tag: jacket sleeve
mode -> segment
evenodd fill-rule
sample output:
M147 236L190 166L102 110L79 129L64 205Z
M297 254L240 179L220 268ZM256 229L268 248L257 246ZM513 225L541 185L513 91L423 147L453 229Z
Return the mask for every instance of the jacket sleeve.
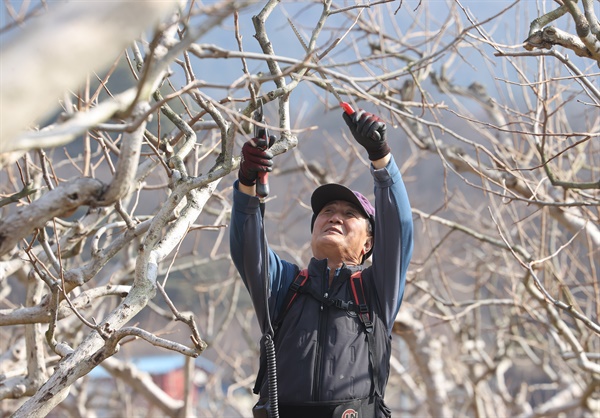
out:
M267 313L265 297L266 296L263 267L264 263L265 244L267 244L269 283L268 291L269 297L268 305L271 321L275 318L284 299L288 288L298 271L296 266L282 259L268 247L263 228L263 222L258 197L246 195L238 190L238 181L235 181L233 189L233 200L230 229L230 250L232 259L251 297L261 330L264 334L267 327Z
M375 228L374 247L372 257L372 264L373 280L384 321L390 333L403 298L407 272L413 249L413 225L411 209L407 193L399 168L392 157L388 165L381 169L375 169L371 165L371 172L374 178L375 208Z

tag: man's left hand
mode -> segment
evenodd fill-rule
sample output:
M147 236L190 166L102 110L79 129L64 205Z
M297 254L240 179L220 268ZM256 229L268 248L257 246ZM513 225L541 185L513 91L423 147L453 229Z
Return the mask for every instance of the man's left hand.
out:
M365 148L371 161L380 160L389 154L391 150L386 140L386 125L379 117L363 110L359 110L350 115L344 112L343 117L350 130L357 142Z

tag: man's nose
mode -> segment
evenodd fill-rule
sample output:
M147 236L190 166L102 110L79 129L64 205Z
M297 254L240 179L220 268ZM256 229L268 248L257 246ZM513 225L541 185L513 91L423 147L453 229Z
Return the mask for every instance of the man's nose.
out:
M333 212L329 220L330 223L342 223L343 219L340 213L338 212Z

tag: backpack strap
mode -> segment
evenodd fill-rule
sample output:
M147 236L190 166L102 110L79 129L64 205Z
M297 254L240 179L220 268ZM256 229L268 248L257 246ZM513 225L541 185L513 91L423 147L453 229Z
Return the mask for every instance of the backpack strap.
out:
M298 274L288 289L287 293L282 305L282 308L274 322L275 330L279 327L292 304L295 300L299 293L303 293L304 286L307 282L309 277L308 269L302 269Z
M373 333L373 323L371 319L369 309L364 292L362 280L362 271L359 271L352 274L350 280L351 287L354 298L355 303L358 307L358 314L359 318L365 327L367 333Z
M365 295L362 279L362 271L359 271L352 274L350 278L351 289L352 291L355 303L358 307L358 311L357 314L365 329L369 353L369 360L371 364L372 371L373 393L375 395L381 396L383 392L380 382L379 367L377 348L374 336L374 326Z

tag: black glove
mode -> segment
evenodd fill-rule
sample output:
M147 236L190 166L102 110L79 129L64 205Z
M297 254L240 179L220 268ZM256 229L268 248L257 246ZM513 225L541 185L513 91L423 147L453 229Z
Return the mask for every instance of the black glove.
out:
M239 182L247 186L252 186L256 184L256 181L260 172L272 172L273 160L272 162L273 154L268 149L275 141L275 136L270 136L269 143L264 139L255 138L244 143L242 150L242 156L238 174Z
M379 117L363 110L359 110L351 114L343 113L343 117L356 141L365 148L371 161L375 161L384 157L391 152L390 148L386 141L386 125Z

